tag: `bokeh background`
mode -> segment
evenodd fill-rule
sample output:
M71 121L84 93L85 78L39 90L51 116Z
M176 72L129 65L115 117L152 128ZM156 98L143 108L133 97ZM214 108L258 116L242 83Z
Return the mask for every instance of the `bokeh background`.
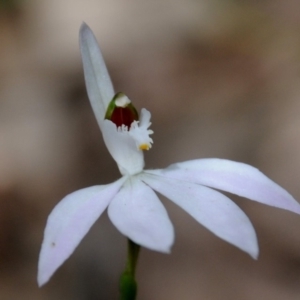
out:
M174 162L205 157L225 158L252 164L288 190L300 201L300 2L295 0L162 0L158 1L116 0L51 0L0 0L0 299L75 300L118 299L118 278L125 264L126 240L110 223L105 212L72 256L59 270L46 286L40 289L36 285L37 261L47 216L58 201L72 191L92 185L109 183L119 177L118 170L105 147L87 98L78 46L78 31L82 21L88 23L98 38L116 89L126 93L138 109L145 107L152 112L154 147L145 155L148 168L162 168ZM294 214L235 197L231 197L248 215L256 228L260 246L260 256L257 262L237 249L217 238L166 199L162 199L168 210L176 231L176 241L170 256L142 249L137 272L139 287L139 299L148 300L199 300L257 300L261 299L292 300L300 299L300 217Z

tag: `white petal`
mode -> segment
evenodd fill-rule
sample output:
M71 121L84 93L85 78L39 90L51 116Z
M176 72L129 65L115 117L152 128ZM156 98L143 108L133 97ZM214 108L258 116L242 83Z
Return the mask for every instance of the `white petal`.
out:
M61 201L56 206L50 214L48 218L39 259L38 272L38 282L40 286L46 283L57 269L73 252L82 239L86 234L108 205L111 200L116 194L126 179L126 176L111 184L102 186L95 186L77 191L67 196Z
M137 149L135 140L131 137L127 129L118 127L118 131L115 124L108 120L104 120L103 124L102 129L103 138L108 149L110 153L114 159L117 163L120 170L121 174L125 175L129 174L130 175L136 174L142 171L144 166L144 158L142 150Z
M148 109L142 108L139 119L139 125L140 127L149 128L149 127L152 123L150 121L151 117L151 113L147 110Z
M150 120L151 116L151 113L147 110L143 108L141 111L140 117L140 121L134 121L131 126L130 129L129 133L131 137L135 140L137 149L142 150L149 150L152 146L153 140L149 136L150 134L154 134L152 130L148 129L149 128L151 124Z
M300 212L300 205L288 192L267 177L257 169L247 164L221 159L198 159L174 164L163 170L148 171L155 174L162 174L164 176L201 184L228 192L244 197L272 206L292 211L299 214Z
M169 252L174 240L174 232L172 224L164 207L152 189L147 186L136 177L131 177L123 186L119 192L110 203L108 210L108 214L112 222L118 229L122 233L136 243L149 249L164 252Z
M232 201L224 195L207 187L196 184L149 174L146 173L141 176L142 180L155 190L161 194L168 198L182 208L200 223L219 237L232 244L251 255L254 259L258 257L258 246L255 231L250 221L243 211Z
M79 40L82 57L85 80L88 94L93 110L99 125L101 128L101 123L105 116L106 110L110 101L111 101L114 96L114 91L113 86L98 44L94 35L90 28L84 23L81 26Z

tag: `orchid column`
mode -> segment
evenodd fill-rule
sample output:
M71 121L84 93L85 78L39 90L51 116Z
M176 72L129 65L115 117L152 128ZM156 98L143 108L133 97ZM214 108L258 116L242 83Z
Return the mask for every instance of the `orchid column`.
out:
M244 251L254 258L258 257L259 250L255 231L248 217L232 200L217 190L225 191L268 205L291 211L300 214L300 204L285 190L268 178L257 169L245 164L222 159L199 159L173 164L165 169L151 170L144 170L144 160L143 151L150 149L153 142L149 135L154 133L149 129L151 114L144 108L139 115L128 97L122 93L115 94L107 69L94 35L87 25L83 24L80 30L80 43L85 79L89 98L108 150L119 167L121 178L111 184L95 186L79 190L68 195L53 209L48 218L38 265L38 282L40 286L46 283L54 273L73 252L95 222L108 207L108 216L118 230L129 239L129 261L122 280L122 299L135 299L135 287L134 274L139 246L162 252L169 253L174 240L174 229L166 210L156 195L155 191L163 195L179 206L205 227L218 237ZM126 291L132 288L132 294L126 298L123 288L124 281Z

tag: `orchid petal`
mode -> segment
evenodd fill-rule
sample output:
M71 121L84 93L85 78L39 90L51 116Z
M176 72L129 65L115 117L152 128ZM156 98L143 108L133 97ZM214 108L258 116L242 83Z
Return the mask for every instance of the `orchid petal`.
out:
M102 132L104 141L110 153L114 159L117 163L119 167L121 174L126 175L133 175L142 171L144 166L144 160L143 151L137 149L136 143L134 139L130 135L126 126L117 128L116 125L109 120L104 120L103 123Z
M141 177L143 181L156 191L168 198L188 213L200 223L220 238L234 245L247 253L255 259L258 255L258 245L255 231L250 221L246 215L234 202L224 195L214 190L207 187L192 183L150 174L144 173Z
M95 186L79 190L66 196L63 200L59 202L50 214L48 218L39 259L38 274L38 282L40 286L46 283L54 273L61 265L73 252L83 238L108 205L111 200L119 190L126 179L126 176L111 184L100 186Z
M140 115L139 122L139 126L147 129L148 128L149 128L152 123L150 122L151 116L151 112L144 108L142 108ZM150 134L153 133L152 129Z
M89 27L83 22L80 29L79 41L83 64L84 74L87 90L90 102L99 125L101 128L101 123L104 119L107 107L109 103L115 95L114 91L113 86L102 55L99 46L93 33Z
M204 185L228 192L260 202L264 204L284 209L300 214L300 205L288 192L267 177L257 169L251 166L246 164L223 159L199 159L173 164L163 170L148 171L154 174L161 174L169 178L174 178Z
M174 232L173 227L166 210L152 189L151 189L137 178L131 176L111 202L108 208L108 214L112 222L120 232L136 243L150 249L162 252L169 252L174 240Z
M152 146L153 140L149 136L150 134L154 134L152 130L148 129L149 128L151 124L150 120L151 116L151 113L147 110L143 108L141 111L140 117L140 121L139 122L135 121L132 123L130 128L129 135L135 140L137 149L142 150L149 150Z

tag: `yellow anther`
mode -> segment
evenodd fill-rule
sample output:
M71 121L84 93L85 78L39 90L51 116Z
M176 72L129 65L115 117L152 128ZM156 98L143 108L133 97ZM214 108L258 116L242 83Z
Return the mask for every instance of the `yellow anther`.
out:
M150 149L150 145L148 144L141 144L140 146L139 144L139 149L142 150L149 150Z

